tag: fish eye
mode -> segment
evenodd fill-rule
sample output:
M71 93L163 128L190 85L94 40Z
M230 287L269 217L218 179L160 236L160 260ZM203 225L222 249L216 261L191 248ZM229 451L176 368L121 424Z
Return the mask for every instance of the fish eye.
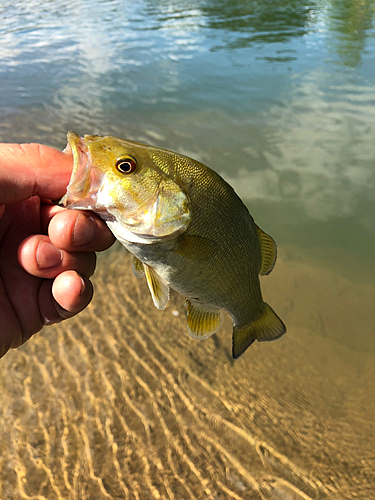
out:
M135 160L133 158L127 157L125 158L121 158L116 161L116 167L118 171L124 174L129 174L133 172L136 168L137 165Z

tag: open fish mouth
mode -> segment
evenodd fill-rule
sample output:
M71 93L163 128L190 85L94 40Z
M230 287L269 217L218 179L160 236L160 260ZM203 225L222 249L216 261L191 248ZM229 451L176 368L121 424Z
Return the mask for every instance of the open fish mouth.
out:
M93 166L89 149L84 138L80 138L75 132L69 131L67 135L68 142L64 152L73 154L73 168L70 181L67 187L67 192L60 201L59 204L67 208L71 208L92 210L96 210L97 194L102 184L104 175L101 171Z

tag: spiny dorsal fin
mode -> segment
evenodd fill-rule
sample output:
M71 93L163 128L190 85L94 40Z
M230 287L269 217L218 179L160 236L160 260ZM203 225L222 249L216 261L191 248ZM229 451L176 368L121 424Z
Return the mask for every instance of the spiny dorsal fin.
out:
M169 299L169 287L158 275L154 270L154 269L144 264L144 268L145 274L147 281L152 297L154 304L156 308L161 310L165 309Z
M277 255L277 249L275 241L268 235L263 231L256 225L256 228L260 245L261 251L262 260L261 265L260 275L267 275L271 272L274 267L276 261Z
M132 269L133 273L137 278L141 278L145 276L145 272L143 263L136 257L133 254L132 263Z
M233 351L233 358L236 359L241 356L244 352L255 340L262 341L271 341L280 338L286 331L285 325L268 304L264 302L264 308L262 314L257 319L242 327L233 327L233 341L232 345Z
M208 306L192 303L187 298L187 326L189 335L194 339L203 340L209 337L219 329L223 320L221 311Z

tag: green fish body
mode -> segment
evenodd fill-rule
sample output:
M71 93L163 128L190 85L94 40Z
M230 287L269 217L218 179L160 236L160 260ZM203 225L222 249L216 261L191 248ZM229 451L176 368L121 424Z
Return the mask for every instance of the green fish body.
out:
M216 332L222 324L222 310L227 311L233 320L233 357L238 358L254 340L265 341L277 339L285 333L285 326L267 303L263 302L258 275L270 274L276 260L276 245L272 238L259 229L243 203L228 183L212 170L199 162L179 154L147 145L112 137L88 136L80 138L71 131L68 135L68 150L72 149L75 162L70 183L62 203L69 208L89 209L95 211L105 220L116 237L133 255L133 273L139 277L145 275L156 307L164 310L169 298L169 287L185 296L187 303L187 329L192 338L204 339Z

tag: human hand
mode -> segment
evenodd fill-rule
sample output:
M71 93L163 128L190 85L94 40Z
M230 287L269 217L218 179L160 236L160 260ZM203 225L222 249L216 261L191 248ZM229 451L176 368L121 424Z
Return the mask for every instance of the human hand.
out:
M72 156L49 147L36 144L0 144L0 358L11 348L22 344L45 325L59 322L76 314L85 308L91 300L93 292L92 285L88 278L94 273L96 259L95 252L105 250L114 242L114 238L103 221L90 212L65 209L54 205L48 200L58 200L65 194L72 168Z

